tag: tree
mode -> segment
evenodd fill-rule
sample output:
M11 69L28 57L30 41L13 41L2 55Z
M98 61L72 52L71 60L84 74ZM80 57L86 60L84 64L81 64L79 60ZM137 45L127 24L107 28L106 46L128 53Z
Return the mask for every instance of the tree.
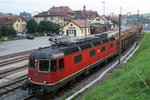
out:
M14 28L12 26L6 25L0 25L0 36L10 36L15 37L16 36L16 32Z
M58 32L60 28L60 25L53 23L52 30L54 32Z
M38 24L34 19L31 19L27 21L26 29L28 30L28 33L32 33L32 34L36 32Z
M60 26L59 25L54 23L50 21L43 20L42 22L41 20L38 26L38 32L43 32L41 33L46 32L57 32L60 28Z
M45 30L46 32L48 27L47 21L44 20L40 21L40 22L38 26L38 32L42 32L42 34Z

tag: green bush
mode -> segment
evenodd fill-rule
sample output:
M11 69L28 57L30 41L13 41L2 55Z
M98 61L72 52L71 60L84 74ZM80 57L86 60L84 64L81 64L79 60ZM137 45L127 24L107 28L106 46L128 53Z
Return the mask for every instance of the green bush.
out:
M5 36L10 36L15 37L17 33L16 32L12 26L6 25L0 25L0 37Z
M9 39L10 38L6 36L2 36L0 39L0 41L8 41Z

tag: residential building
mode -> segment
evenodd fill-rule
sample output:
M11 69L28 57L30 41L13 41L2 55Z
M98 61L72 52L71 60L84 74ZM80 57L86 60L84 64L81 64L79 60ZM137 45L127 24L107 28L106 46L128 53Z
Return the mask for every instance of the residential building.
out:
M75 12L75 19L84 20L85 18L85 14L86 16L87 21L89 21L98 16L99 16L97 12L98 11L93 11L91 10L87 11L89 10L85 11L78 10L73 12Z
M102 16L100 16L93 18L91 21L91 23L97 23L104 24L108 24L108 19L106 19L106 18Z
M110 16L112 17L107 17L107 19L111 21L112 25L112 28L118 28L119 26L119 16Z
M64 20L64 16L66 15L62 14L53 14L47 11L45 12L43 12L38 14L34 16L34 20L35 19L37 23L40 23L40 21L44 20L53 22L60 25L61 27L65 24Z
M38 23L43 20L51 21L55 23L60 25L61 27L65 25L69 20L74 19L74 12L67 6L63 6L57 7L53 6L53 7L49 9L49 10L38 14L34 16L34 18Z
M94 23L90 23L91 29L91 34L97 34L108 31L109 30L111 30L111 24L106 24Z
M84 20L72 20L70 21L63 26L62 31L63 29L63 34L68 36L79 37L84 37L90 35L91 31L90 33L90 26L87 22L86 24Z
M26 20L28 20L32 18L31 14L24 11L25 12L20 13L20 17L21 16Z
M9 16L5 17L1 17L0 20L0 24L4 24L13 26L13 27L16 31L18 33L22 33L26 32L26 21L23 17L19 16Z
M64 6L56 7L54 6L48 10L51 14L62 14L66 16L64 17L73 18L74 18L74 11L71 11L73 10L68 7L69 6Z
M8 15L3 13L0 13L0 18L5 17L9 16Z

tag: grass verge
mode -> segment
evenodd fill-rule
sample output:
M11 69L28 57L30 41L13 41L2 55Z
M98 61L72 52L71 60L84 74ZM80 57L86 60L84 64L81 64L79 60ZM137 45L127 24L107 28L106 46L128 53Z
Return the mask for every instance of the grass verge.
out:
M144 40L142 40L138 49L131 58L127 61L126 65L122 66L122 68L113 73L110 77L101 84L96 87L82 98L82 100L150 100L150 61L150 33L145 33L145 37Z

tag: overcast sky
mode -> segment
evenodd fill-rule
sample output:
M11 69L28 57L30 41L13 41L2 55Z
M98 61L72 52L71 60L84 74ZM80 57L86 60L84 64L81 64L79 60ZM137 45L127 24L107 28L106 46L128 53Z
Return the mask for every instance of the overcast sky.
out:
M120 12L120 7L122 7L122 13L125 14L128 12L136 13L139 8L141 14L142 13L150 13L150 1L148 0L0 0L0 12L6 13L10 13L19 14L21 12L25 11L31 13L33 15L37 14L39 12L46 11L53 6L68 6L73 10L79 10L83 9L84 4L85 5L87 10L91 10L98 11L98 12L101 16L103 13L103 3L100 2L105 1L105 14L110 15L110 13L119 14Z

